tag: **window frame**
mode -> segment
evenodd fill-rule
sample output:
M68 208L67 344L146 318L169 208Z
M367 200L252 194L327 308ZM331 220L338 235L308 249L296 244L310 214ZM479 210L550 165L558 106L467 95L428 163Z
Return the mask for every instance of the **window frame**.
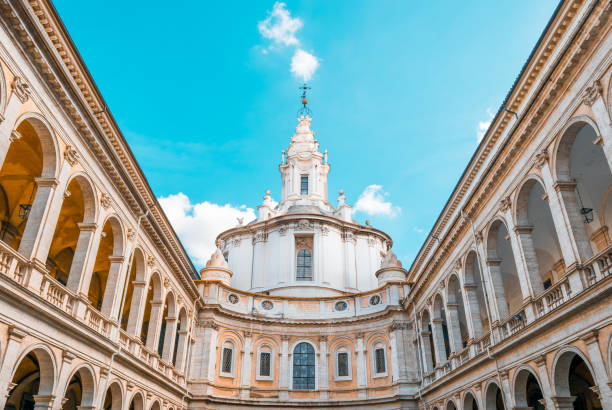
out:
M309 176L307 175L300 175L300 195L303 196L308 196L309 194ZM306 193L304 193L304 180L306 183Z
M267 344L263 344L257 348L256 373L256 380L264 380L269 381L274 380L274 351L273 347ZM270 375L261 375L261 357L262 353L270 353Z
M344 345L342 345L335 349L334 356L334 380L339 381L343 381L352 380L352 356L351 349ZM347 376L340 376L339 371L339 356L342 352L347 354Z
M296 268L295 281L298 282L313 282L314 280L313 263L313 253L310 249L302 248L297 250L296 255ZM300 253L301 253L306 251L309 255L310 263L309 268L310 272L310 277L308 278L300 278L298 277L300 265L299 264Z
M389 365L387 356L387 349L386 344L380 341L373 344L372 351L371 361L372 367L372 378L388 377L388 367ZM385 366L384 372L378 372L376 353L379 349L383 351L384 362Z
M230 340L225 340L221 346L220 358L219 369L219 376L222 377L234 378L235 371L236 357L236 346L234 342ZM225 349L231 349L231 368L229 373L224 370L224 353Z
M291 350L291 360L290 367L291 365L290 378L290 390L295 391L318 391L318 373L317 369L319 365L318 360L317 350L315 345L311 342L307 340L301 340L296 342L293 346ZM313 367L314 371L313 382L313 389L298 389L294 387L295 377L295 352L297 347L303 343L305 343L310 346L313 350Z

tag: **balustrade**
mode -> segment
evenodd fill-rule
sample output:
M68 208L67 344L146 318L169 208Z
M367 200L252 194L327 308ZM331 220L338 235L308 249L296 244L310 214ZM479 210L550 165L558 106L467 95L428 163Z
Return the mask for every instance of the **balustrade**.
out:
M28 269L27 260L9 246L2 241L0 241L0 273L12 279L23 286L27 270Z

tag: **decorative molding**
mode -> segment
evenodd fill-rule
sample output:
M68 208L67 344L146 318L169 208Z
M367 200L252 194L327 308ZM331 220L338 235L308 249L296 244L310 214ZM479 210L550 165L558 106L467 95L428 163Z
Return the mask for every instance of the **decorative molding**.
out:
M592 85L586 88L583 95L583 100L584 104L591 107L602 94L602 87L599 80L595 80Z
M12 130L12 131L9 137L9 140L11 143L16 141L22 138L22 135L16 130Z
M320 229L321 235L322 236L328 236L329 232L329 228L325 225L322 225Z
M239 238L235 238L234 240L233 238L232 245L234 247L239 247L241 243L241 239Z
M281 236L285 236L287 234L287 230L286 226L281 226L279 229L279 233Z
M268 233L264 231L257 231L252 240L253 244L260 242L264 242L267 241L268 235Z
M537 154L536 153L534 164L537 169L541 169L547 163L549 159L549 155L547 150L542 150L542 151Z
M302 219L297 223L296 228L298 230L313 230L314 228L314 224L306 219Z
M64 157L67 162L72 166L75 166L78 162L79 157L80 157L79 153L71 146L67 146L64 152Z
M28 101L30 94L30 88L28 84L19 76L15 76L11 85L13 91L17 97L18 97L22 104Z
M130 240L134 240L136 236L136 230L132 228L128 228L127 231L127 238Z
M112 197L107 193L102 193L100 201L101 204L104 209L108 210L112 204Z
M152 256L147 256L147 266L151 268L155 266L156 264L156 259Z
M511 205L511 200L509 196L505 196L500 202L500 208L499 208L501 212L505 212L510 209Z

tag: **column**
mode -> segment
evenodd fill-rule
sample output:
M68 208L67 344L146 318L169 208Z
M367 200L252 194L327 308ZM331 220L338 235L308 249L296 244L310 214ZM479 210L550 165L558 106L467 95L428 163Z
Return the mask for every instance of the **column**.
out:
M602 145L603 150L611 170L612 170L612 130L610 117L602 95L602 88L600 83L597 79L591 86L586 89L583 101L586 105L591 107L595 121L597 124L603 144Z
M158 344L160 335L163 310L163 301L157 302L151 302L151 310L148 330L147 332L146 345L147 349L153 352L157 352Z
M94 403L98 403L98 407L92 406L92 410L96 408L103 409L104 402L106 395L107 391L110 386L107 386L107 381L110 377L109 367L103 366L100 370L100 377L97 389L96 390L97 398L94 399Z
M560 197L562 204L562 208L565 212L568 222L568 226L574 239L577 248L580 261L585 261L594 255L592 250L583 217L580 212L580 208L576 191L577 182L557 182L554 187Z
M442 324L443 324L443 320L440 318L433 318L432 321L432 331L433 337L434 347L436 358L436 368L439 367L447 361Z
M585 342L587 346L587 349L594 374L593 374L596 384L599 389L599 398L604 409L612 408L612 392L610 380L604 364L604 359L601 353L598 341L598 330L593 330L588 333L582 338Z
M289 356L288 347L289 335L281 335L281 351L280 364L279 387L279 398L282 400L287 400L289 396L288 394L289 386Z
M114 320L118 319L118 315L120 307L122 292L124 288L124 281L127 280L123 262L125 257L121 256L109 256L110 266L106 286L104 293L101 309L102 313Z
M466 305L466 314L471 325L472 331L471 337L474 339L477 339L483 336L483 331L482 320L480 314L480 306L477 295L477 283L467 283L463 285L465 297Z
M457 353L461 351L463 347L461 335L459 318L458 309L458 303L446 303L446 311L448 327L451 349L452 353Z
M85 268L88 256L92 255L91 248L93 242L93 238L98 225L94 223L78 223L79 231L79 235L66 286L69 289L76 293L81 289L81 284L85 275ZM93 257L95 257L95 253L93 253Z
M135 281L133 283L133 291L128 320L126 328L127 332L130 336L139 336L142 326L142 320L145 303L146 293L146 281Z
M497 314L497 320L505 319L510 314L506 298L503 281L500 268L501 260L497 259L487 259L486 264L488 269L493 290L492 295L494 299L492 306L494 306Z
M13 93L11 93L6 106L3 116L0 121L0 169L4 161L10 145L11 141L10 135L14 128L17 117L22 105L21 100ZM3 115L0 112L0 117Z
M368 383L367 374L366 351L364 341L364 334L361 332L356 335L357 337L357 345L356 349L357 359L357 385L359 392L359 398L363 399L367 397L367 389Z
M46 262L53 237L55 233L56 227L61 210L68 182L72 169L72 164L68 160L64 160L59 173L57 189L56 190L57 194L52 196L49 207L48 213L40 230L40 239L33 256L44 265Z
M574 410L574 408L573 403L576 397L575 396L571 396L569 397L552 397L551 399L554 405L553 409L556 410Z
M543 283L541 278L539 264L538 264L536 252L532 236L533 226L515 226L514 230L517 236L518 242L520 243L524 262L526 266L526 271L530 286L530 296L535 297L544 291Z
M535 363L538 369L539 377L541 385L540 385L545 402L545 407L548 409L554 409L554 405L552 399L552 391L548 374L546 363L546 358L544 354L535 358Z
M185 360L187 353L187 347L188 329L187 331L188 326L185 326L185 329L179 330L178 333L178 346L177 350L175 363L175 367L179 373L186 373L185 368Z
M8 335L8 340L5 348L3 360L0 369L0 392L5 392L0 395L0 408L4 408L6 401L8 398L9 386L12 381L11 380L14 368L19 364L15 362L21 349L21 343L26 334L25 332L13 326L9 326Z
M327 350L327 341L328 337L324 335L319 337L319 353L320 361L319 359L318 379L319 399L325 400L329 398L329 353Z
M40 177L35 179L37 188L34 200L29 214L24 232L19 247L19 253L29 259L33 256L39 237L42 227L43 221L45 221L49 212L50 204L58 184L58 180L54 178L46 178Z
M427 331L421 331L421 345L423 357L424 369L424 373L429 374L433 371L434 367L432 351L431 350L431 346L430 342L431 332Z
M472 386L473 390L474 396L477 402L478 409L485 409L485 407L482 392L482 388L481 383L476 383Z
M355 239L353 233L349 232L342 233L344 237L345 259L345 266L344 287L348 289L356 289L356 280L357 274L356 270L355 249Z
M510 240L511 247L518 278L521 289L523 300L527 299L533 295L532 281L529 276L531 266L532 270L534 265L530 262L530 267L528 267L524 253L522 244L519 238L519 232L521 232L521 227L515 227L513 217L509 206L502 212L508 226L506 226ZM539 273L539 268L537 268L537 259L535 259L536 273ZM530 236L529 238L531 249L533 249L533 243ZM509 205L510 199L506 198ZM535 258L535 251L532 251L534 256ZM506 317L501 317L500 320L502 320ZM531 231L529 229L529 236Z
M504 400L506 408L510 409L514 408L514 401L512 395L512 391L510 387L508 371L504 370L500 370L501 378L501 388L504 395Z
M252 332L245 332L244 337L244 344L242 352L242 363L240 383L240 395L242 399L248 399L251 385L252 361L253 357L252 344Z
M172 362L172 356L174 351L174 347L176 338L177 324L177 317L172 317L168 316L166 319L166 328L163 345L162 352L162 358L165 362L170 363Z
M254 237L253 254L253 268L252 287L251 291L255 291L263 288L266 284L265 277L266 279L266 264L265 255L266 233L262 231L256 233Z
M53 405L53 404L55 400L55 396L53 395L34 395L33 397L35 402L34 409L35 410L49 410L57 407Z
M55 395L56 399L52 409L59 410L62 408L62 402L64 398L65 394L65 389L69 381L68 379L70 376L71 364L75 357L73 354L67 351L63 351L63 356L62 363L60 369L59 374L55 388L54 397ZM45 406L40 408L46 408Z

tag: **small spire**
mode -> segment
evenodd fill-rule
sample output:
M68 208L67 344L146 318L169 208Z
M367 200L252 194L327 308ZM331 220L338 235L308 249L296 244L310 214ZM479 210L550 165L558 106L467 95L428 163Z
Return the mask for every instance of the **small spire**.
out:
M301 102L302 106L298 111L298 116L301 117L309 117L313 116L311 111L308 107L308 100L306 95L307 91L308 90L312 88L310 86L309 88L305 82L301 87L298 88L302 90L301 98Z

